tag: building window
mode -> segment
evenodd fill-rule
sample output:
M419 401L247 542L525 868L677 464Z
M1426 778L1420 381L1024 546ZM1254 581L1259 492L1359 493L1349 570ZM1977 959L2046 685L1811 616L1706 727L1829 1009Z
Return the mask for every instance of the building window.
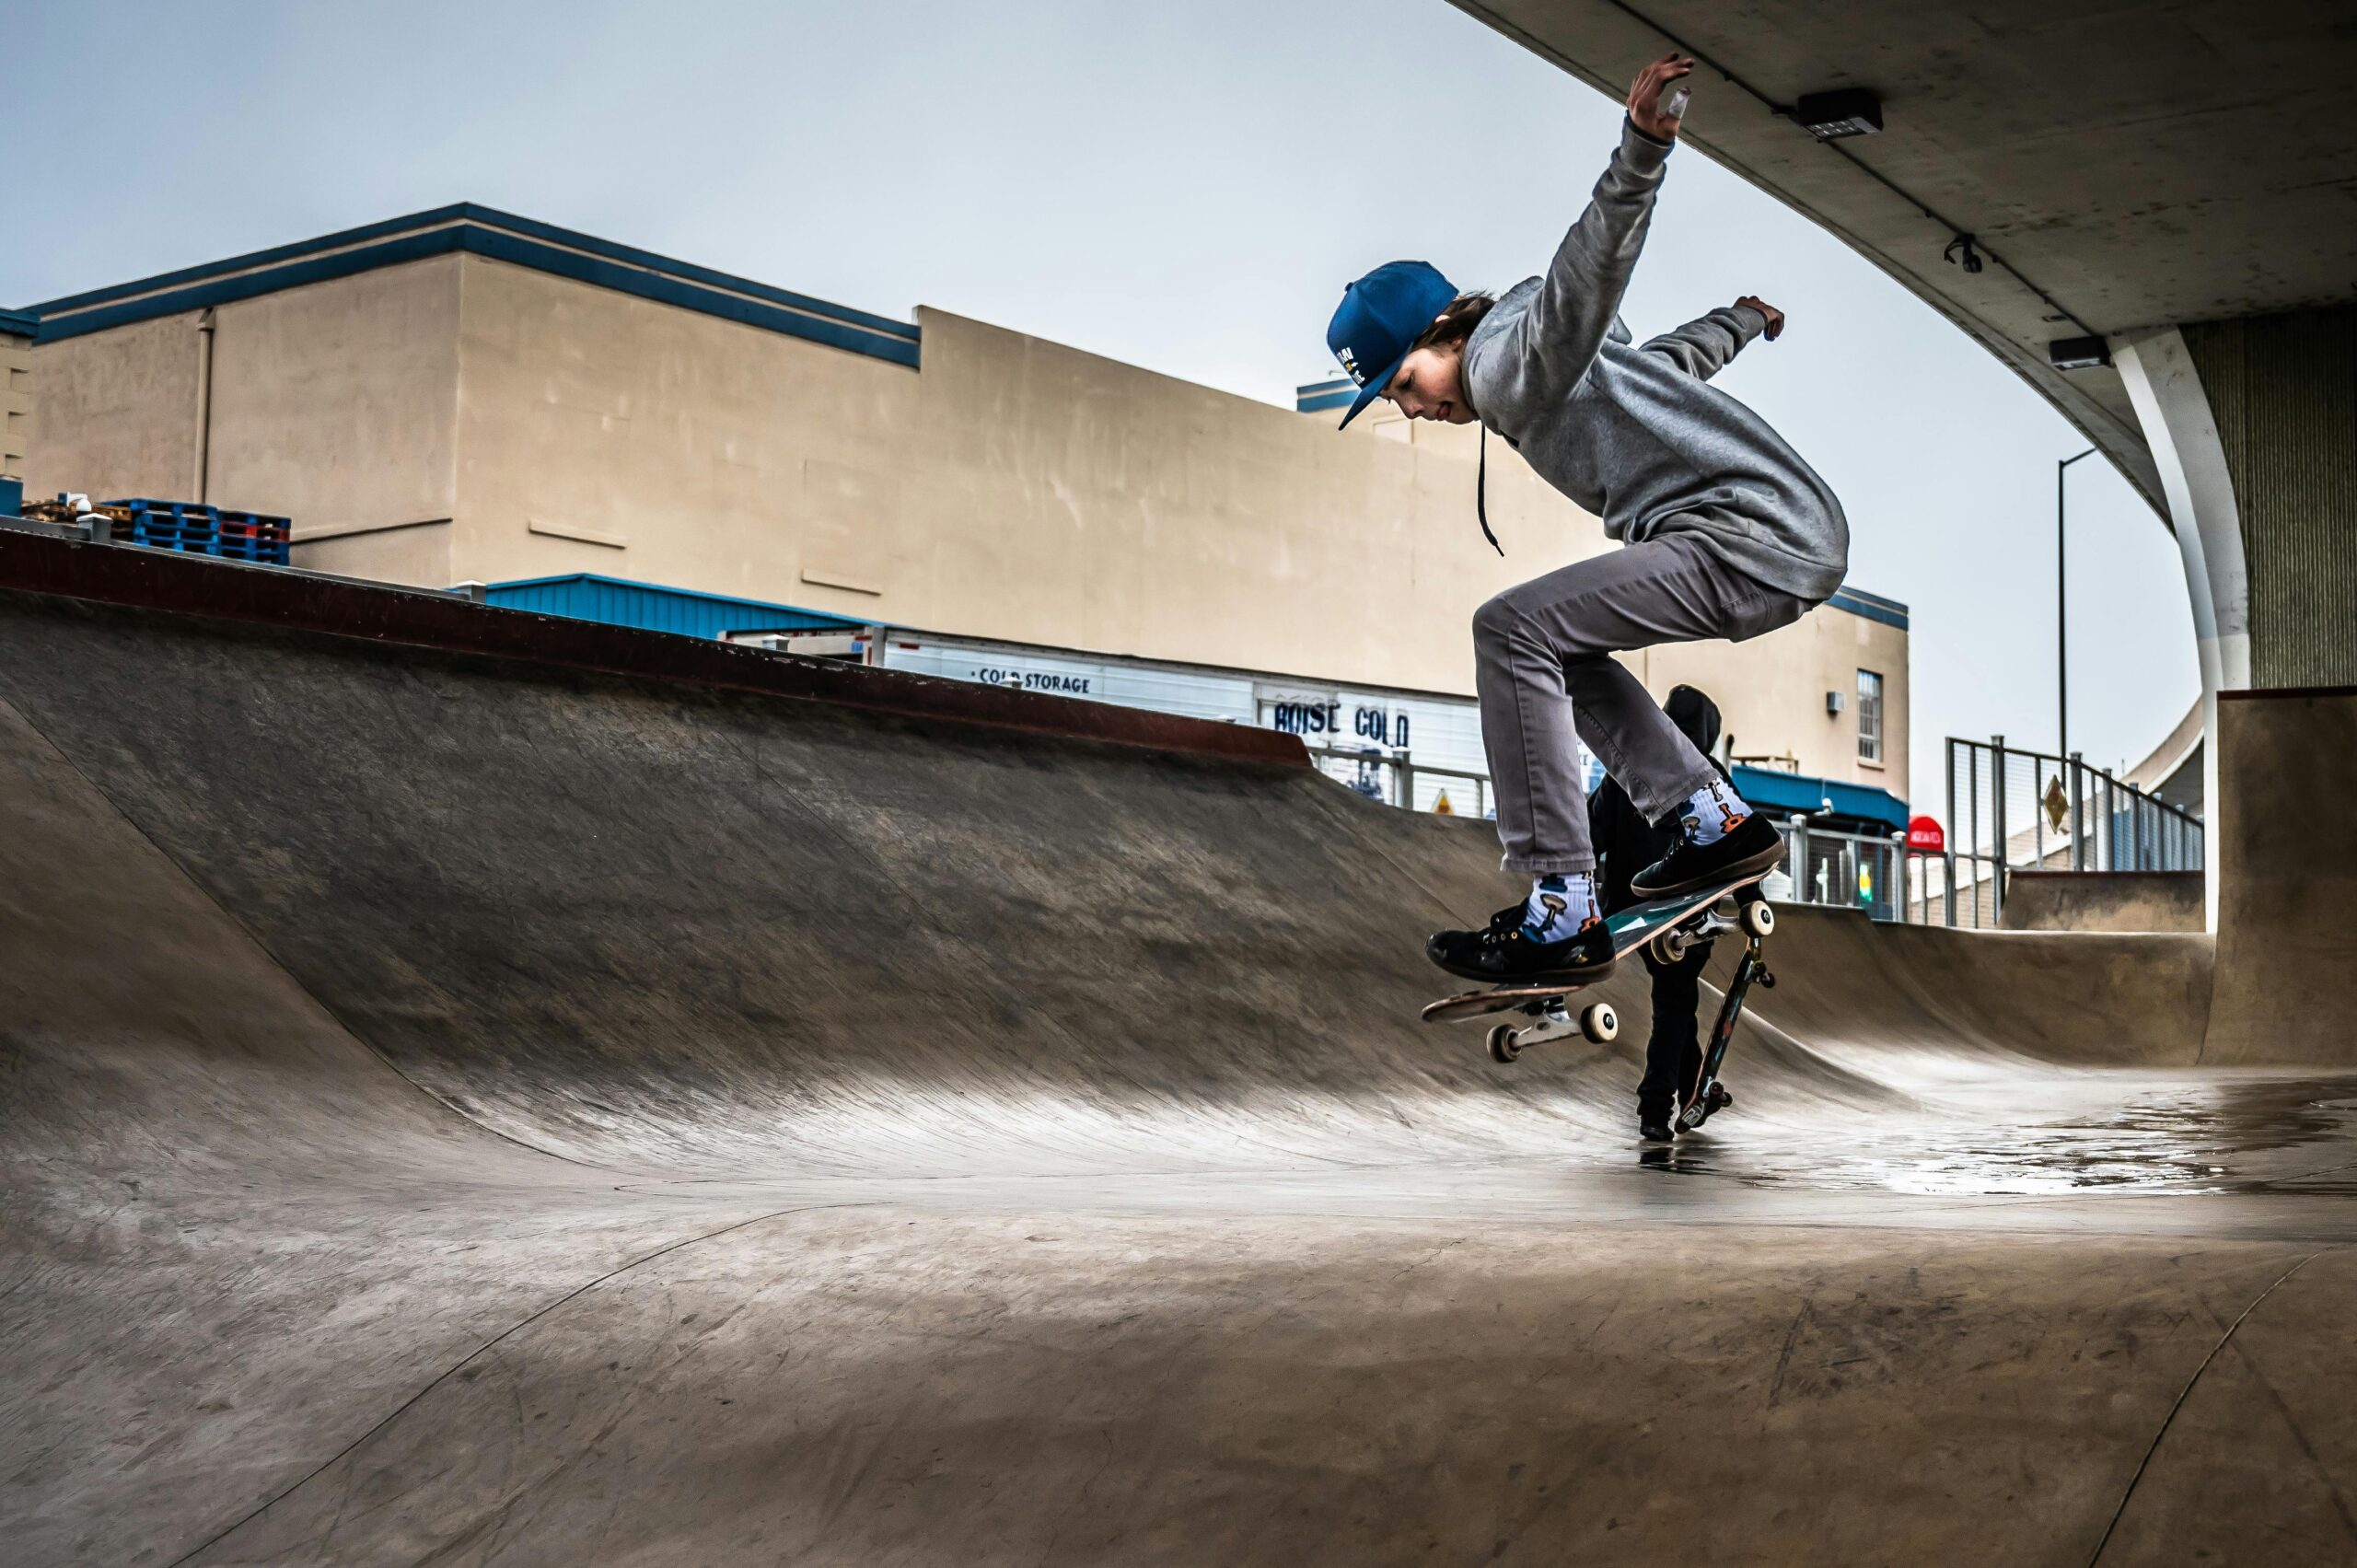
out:
M1879 763L1883 761L1883 675L1861 668L1857 673L1857 696L1858 756L1861 761Z

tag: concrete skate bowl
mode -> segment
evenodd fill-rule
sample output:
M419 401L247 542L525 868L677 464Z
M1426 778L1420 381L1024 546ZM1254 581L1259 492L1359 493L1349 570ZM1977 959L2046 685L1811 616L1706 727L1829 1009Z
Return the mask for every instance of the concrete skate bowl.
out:
M486 653L528 617L238 576L234 616L166 614L155 603L228 601L225 568L38 542L0 598L6 1291L0 1293L0 1504L17 1562L157 1563L1629 1562L2142 1562L2268 1539L2337 1551L2352 1469L2340 1103L2350 1087L2309 1074L2191 1074L2188 1038L2106 966L2160 975L2189 1009L2209 980L2200 938L2140 960L2134 939L1899 934L1797 912L1771 947L1781 982L1737 1047L1738 1109L1659 1159L1627 1136L1644 988L1616 979L1625 1040L1489 1064L1476 1030L1423 1028L1421 931L1502 899L1485 831L1364 804L1247 738L1150 747L1057 704L965 712L966 693L823 701L655 673L656 639L601 633L600 669ZM302 629L308 610L363 627L366 639Z

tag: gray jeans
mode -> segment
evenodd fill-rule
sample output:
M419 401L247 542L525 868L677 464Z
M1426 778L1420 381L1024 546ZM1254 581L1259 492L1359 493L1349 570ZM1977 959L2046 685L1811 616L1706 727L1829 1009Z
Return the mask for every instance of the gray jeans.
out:
M1690 534L1671 533L1572 564L1491 598L1473 617L1479 701L1505 870L1537 875L1590 870L1596 865L1575 733L1651 820L1668 814L1717 774L1641 684L1611 654L1667 643L1720 638L1739 642L1791 623L1811 606L1804 599L1758 582L1723 562Z

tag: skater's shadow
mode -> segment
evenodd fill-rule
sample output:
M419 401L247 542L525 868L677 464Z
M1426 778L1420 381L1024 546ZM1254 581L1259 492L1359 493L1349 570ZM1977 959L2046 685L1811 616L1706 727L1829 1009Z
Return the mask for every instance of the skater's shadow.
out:
M1685 1151L1674 1145L1658 1145L1645 1148L1639 1153L1640 1167L1678 1175L1718 1175L1717 1168L1699 1154Z

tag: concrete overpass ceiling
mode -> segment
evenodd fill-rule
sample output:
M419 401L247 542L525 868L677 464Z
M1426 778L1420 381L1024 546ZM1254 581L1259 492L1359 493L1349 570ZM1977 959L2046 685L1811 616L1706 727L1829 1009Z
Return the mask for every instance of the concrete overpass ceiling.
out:
M1640 61L1674 45L1697 56L1699 87L1685 139L1834 233L2005 361L2079 425L2165 516L2155 470L2119 374L2109 366L2058 371L2048 361L2052 341L2351 302L2357 288L2357 9L2322 0L2261 7L2220 0L2114 5L2075 0L1994 0L1968 6L1907 0L1755 0L1731 6L1701 0L1455 0L1465 10L1617 99ZM1783 111L1803 94L1855 86L1880 96L1882 133L1820 144ZM1958 234L1971 234L1987 263L1975 274L1943 258Z

